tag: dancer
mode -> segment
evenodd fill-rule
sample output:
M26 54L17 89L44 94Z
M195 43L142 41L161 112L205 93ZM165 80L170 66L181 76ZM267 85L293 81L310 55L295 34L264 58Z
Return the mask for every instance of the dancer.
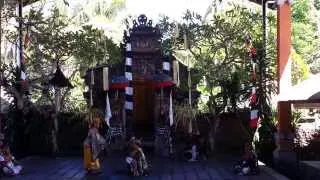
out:
M144 153L141 146L142 145L141 140L134 138L136 137L131 137L128 144L128 156L126 157L126 161L129 167L130 171L130 173L134 176L136 176L147 175L148 167L148 165L145 154Z
M254 152L253 149L252 145L250 143L246 143L245 146L244 150L244 154L241 161L238 162L234 167L234 172L239 175L245 175L254 174L258 174L259 172L257 157Z
M2 172L6 175L10 175L12 176L20 174L20 173L22 170L22 166L18 165L18 164L15 160L14 156L12 155L10 150L8 146L4 144L4 135L2 134L0 134L0 168Z
M100 135L99 130L99 128L102 122L101 118L95 116L89 130L88 135L84 142L84 166L86 170L90 173L97 173L101 172L100 162L99 157L100 153L105 149L106 140Z

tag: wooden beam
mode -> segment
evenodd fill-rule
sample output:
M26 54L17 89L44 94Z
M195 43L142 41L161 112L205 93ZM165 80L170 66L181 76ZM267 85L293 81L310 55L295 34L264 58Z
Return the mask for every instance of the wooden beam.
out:
M291 58L290 60L291 52L291 27L291 4L286 3L278 6L277 11L277 75L278 89L278 93L285 93L290 91L291 81ZM292 102L286 101L279 101L277 106L278 112L277 111L278 127L277 137L276 140L277 148L274 153L275 162L284 161L290 162L295 161L296 156L294 152L293 147L294 134L291 123L292 119L291 114L291 106Z

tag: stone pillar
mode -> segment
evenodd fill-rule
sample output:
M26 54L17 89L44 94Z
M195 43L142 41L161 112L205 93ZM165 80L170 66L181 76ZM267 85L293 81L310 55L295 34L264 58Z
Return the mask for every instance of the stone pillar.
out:
M275 151L274 152L274 157L276 161L295 161L296 159L296 155L294 151L294 134L291 122L292 117L291 116L291 103L289 102L278 102L278 111L277 118L279 123L278 126L277 133L275 134L275 138L277 147Z
M291 57L290 59L291 51L291 9L290 5L287 1L286 3L278 5L277 14L277 74L278 90L278 94L285 93L289 91L291 86ZM293 150L293 142L294 134L293 130L291 126L291 102L278 102L278 111L277 118L279 123L277 132L275 135L277 146L277 148L274 153L274 157L276 161L293 161L297 158Z

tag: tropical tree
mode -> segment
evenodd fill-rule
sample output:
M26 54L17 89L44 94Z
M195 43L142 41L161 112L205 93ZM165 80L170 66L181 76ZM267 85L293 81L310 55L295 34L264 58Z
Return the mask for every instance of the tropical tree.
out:
M74 54L75 60L77 64L79 64L80 71L81 73L88 68L96 65L107 64L115 64L120 62L121 58L120 48L111 39L104 35L104 31L94 28L91 26L83 26L81 30L77 31L75 34L77 41L74 42L75 49Z
M292 36L293 42L293 46L296 55L294 55L293 60L300 64L302 66L296 66L292 69L294 75L293 79L294 79L303 80L307 78L309 73L309 69L312 71L317 72L319 71L319 61L320 63L319 56L319 30L320 24L319 17L320 13L317 7L319 2L311 0L303 0L297 1L293 4L293 32ZM308 71L302 70L307 68ZM296 80L293 82L296 83ZM297 57L300 56L301 58Z
M120 60L120 52L119 48L111 39L106 37L103 31L95 29L89 26L80 27L73 32L70 28L71 19L60 12L58 8L54 7L49 15L43 15L43 8L30 9L30 11L23 20L27 26L22 30L30 32L29 42L24 52L27 66L26 72L28 73L29 91L32 95L31 99L34 104L41 105L48 105L54 108L52 135L53 152L58 151L57 135L58 129L58 125L57 114L62 110L67 108L71 110L75 108L79 110L84 110L85 104L82 93L84 90L80 72L90 67L95 56L96 61L94 65L98 62L107 64L114 63ZM6 91L12 95L15 99L21 99L19 104L23 104L24 100L21 95L15 85L17 75L14 64L5 64L2 68L5 72L4 80L6 85ZM59 67L72 83L74 87L59 88L53 86L49 83L58 67ZM15 31L8 31L6 36L13 44L18 36ZM12 62L14 62L14 57L12 56Z

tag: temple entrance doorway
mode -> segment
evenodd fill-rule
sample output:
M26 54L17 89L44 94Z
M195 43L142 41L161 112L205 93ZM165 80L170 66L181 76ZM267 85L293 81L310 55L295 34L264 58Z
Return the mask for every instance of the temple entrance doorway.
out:
M134 122L135 120L134 134L139 137L148 138L152 138L154 134L154 116L153 112L154 112L153 108L154 102L154 92L152 88L146 80L136 80L133 82L134 94L134 101L133 99L134 105Z

